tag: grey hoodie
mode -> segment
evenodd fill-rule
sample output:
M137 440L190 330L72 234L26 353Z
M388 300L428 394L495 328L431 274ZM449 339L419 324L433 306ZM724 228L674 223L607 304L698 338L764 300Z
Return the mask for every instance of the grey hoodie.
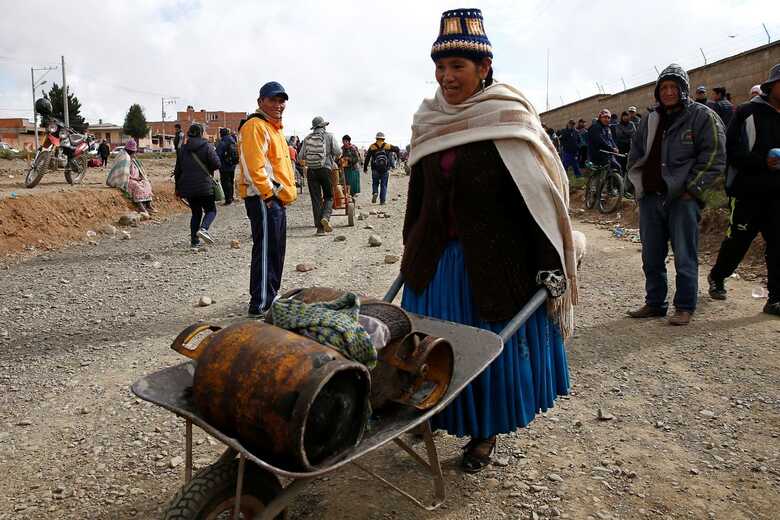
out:
M661 152L661 172L668 189L666 199L670 201L687 192L703 204L702 194L714 181L716 177L724 172L726 163L725 132L721 120L710 108L690 100L688 74L678 65L672 64L661 72L656 85L655 96L659 103L659 107L641 120L638 130L633 139L628 160L629 178L635 187L637 200L643 196L642 179L642 168L648 158L660 121L659 110L663 110L660 101L659 91L661 82L670 79L677 82L680 90L682 112L678 114L663 136Z

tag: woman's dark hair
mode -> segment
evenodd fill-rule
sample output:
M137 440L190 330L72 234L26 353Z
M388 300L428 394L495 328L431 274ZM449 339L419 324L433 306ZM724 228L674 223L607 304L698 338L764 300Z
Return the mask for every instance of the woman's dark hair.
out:
M621 119L624 116L629 116L629 113L627 111L623 111L621 114Z
M189 128L187 133L188 137L202 137L203 133L203 128L198 124L192 124Z
M493 69L492 64L487 75L484 81L484 86L489 86L493 84ZM474 62L477 67L481 66L483 58L470 58L472 62Z
M350 141L351 143L351 137L349 135L345 135L342 137L342 141L347 140L345 141Z

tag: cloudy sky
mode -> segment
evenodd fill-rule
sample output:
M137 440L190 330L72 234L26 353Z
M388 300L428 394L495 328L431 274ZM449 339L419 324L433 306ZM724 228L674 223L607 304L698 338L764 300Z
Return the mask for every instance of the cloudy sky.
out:
M634 2L599 0L486 0L471 4L458 1L396 0L386 2L334 1L154 1L114 2L79 0L77 8L65 10L59 3L28 0L4 7L0 23L0 117L31 117L30 66L59 65L60 55L65 55L69 87L80 99L87 120L121 123L130 104L141 103L149 120L160 120L160 96L177 96L177 104L168 108L170 114L191 104L197 109L254 111L259 86L270 79L283 83L291 97L285 116L286 134L304 134L315 114L332 121L330 128L336 134L350 133L356 141L367 142L381 129L394 144L405 145L409 141L411 117L422 99L435 91L433 64L428 54L443 10L459 7L481 7L487 30L495 51L495 77L523 89L540 111L579 99L597 92L597 83L610 93L654 79L655 70L675 61L689 68L704 64L700 47L710 61L766 43L765 23L774 41L780 38L780 9L771 9L772 0L686 2L661 0L644 3L639 11ZM60 69L46 75L47 81L61 83ZM549 48L549 99L547 87L547 53Z

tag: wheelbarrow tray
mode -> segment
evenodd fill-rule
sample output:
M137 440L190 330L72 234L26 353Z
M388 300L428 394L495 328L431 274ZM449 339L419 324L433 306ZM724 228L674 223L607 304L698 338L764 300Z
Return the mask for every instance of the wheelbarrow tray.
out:
M192 388L195 364L191 361L161 370L140 379L132 385L132 391L140 398L165 408L195 424L260 467L279 476L295 479L308 479L322 475L347 464L395 439L402 434L424 423L446 406L501 353L503 346L502 337L492 332L460 324L415 315L411 315L415 330L435 336L445 338L451 343L454 353L454 370L451 382L445 395L437 405L430 409L423 411L407 406L394 405L373 418L361 442L354 447L323 463L315 471L299 472L279 468L258 457L241 444L239 440L221 432L200 415L192 399Z

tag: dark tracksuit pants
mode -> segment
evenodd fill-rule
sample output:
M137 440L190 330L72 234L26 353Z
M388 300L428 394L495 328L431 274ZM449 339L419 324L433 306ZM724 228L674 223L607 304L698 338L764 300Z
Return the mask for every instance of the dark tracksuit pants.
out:
M225 196L225 204L231 203L234 199L234 185L235 167L232 167L228 169L220 169L220 183L224 192Z
M197 235L198 230L202 228L208 230L215 218L217 213L214 195L206 196L188 197L187 200L191 210L191 219L190 223L191 239L191 244L196 246L199 242Z
M332 213L333 201L333 191L330 178L330 170L326 168L307 169L307 181L311 199L314 224L318 231L323 230L321 222L322 218L330 219Z
M281 286L286 246L286 209L278 200L262 201L257 195L245 198L245 206L247 215L250 221L253 240L250 277L250 307L258 308L263 311L268 311Z
M388 188L389 174L389 170L384 171L378 170L374 170L372 166L372 195L379 195L380 203L384 204L386 201Z
M674 305L677 310L693 312L697 306L698 284L698 246L700 210L697 200L691 199L685 200L678 198L668 202L666 194L646 193L639 202L643 269L646 281L646 304L652 307L666 309L668 305L667 300L668 285L667 280L666 260L668 253L668 245L671 241L676 271Z
M101 160L101 167L103 167L107 166L108 160L108 155L102 155L100 156Z
M724 240L721 245L717 260L711 271L710 276L714 279L720 281L732 275L760 231L766 243L766 249L765 258L767 267L769 299L772 303L780 301L780 200L749 200L732 198L730 201L732 210L728 229Z

